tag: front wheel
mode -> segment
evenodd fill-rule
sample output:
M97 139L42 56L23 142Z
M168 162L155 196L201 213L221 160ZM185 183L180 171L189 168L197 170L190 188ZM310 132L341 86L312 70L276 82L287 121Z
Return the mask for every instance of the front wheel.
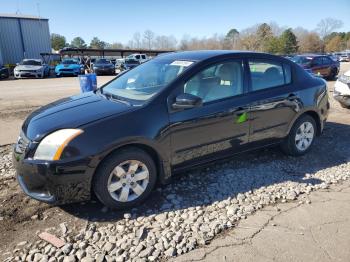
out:
M282 143L281 147L284 152L289 155L295 156L299 156L303 155L309 151L315 139L316 133L316 122L312 117L308 115L304 115L296 121L291 129L289 134Z
M93 179L93 189L98 198L103 204L112 209L119 209L130 208L138 205L144 201L148 197L155 185L157 178L157 172L155 164L152 158L144 151L138 148L130 147L114 153L105 159L99 167Z

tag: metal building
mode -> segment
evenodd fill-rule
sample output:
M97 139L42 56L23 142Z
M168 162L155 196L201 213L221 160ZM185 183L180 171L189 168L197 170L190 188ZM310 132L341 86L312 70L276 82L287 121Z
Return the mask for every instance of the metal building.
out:
M41 58L40 54L45 52L50 53L51 51L51 45L49 28L48 19L39 17L13 14L0 14L0 64L8 64L13 65L25 58Z

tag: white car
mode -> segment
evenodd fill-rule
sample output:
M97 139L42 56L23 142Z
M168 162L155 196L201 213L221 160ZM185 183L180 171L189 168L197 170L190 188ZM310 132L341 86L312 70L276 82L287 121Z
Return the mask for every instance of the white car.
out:
M349 56L350 55L340 55L339 58L339 62L349 62L350 61Z
M136 60L140 62L140 64L145 62L149 60L148 56L145 54L132 54L128 56L127 59L129 59Z
M339 76L337 81L336 81L333 95L336 100L340 103L342 107L350 109L350 70Z
M43 63L44 62L40 59L25 59L18 63L17 65L14 69L14 77L17 78L29 77L42 78L49 75L49 67L48 65Z

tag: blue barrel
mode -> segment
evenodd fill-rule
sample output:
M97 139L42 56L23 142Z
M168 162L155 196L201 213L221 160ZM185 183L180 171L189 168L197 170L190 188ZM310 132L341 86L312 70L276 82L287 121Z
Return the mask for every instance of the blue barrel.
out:
M81 91L82 93L86 92L95 91L97 88L97 79L96 74L92 73L91 74L79 75L79 79Z

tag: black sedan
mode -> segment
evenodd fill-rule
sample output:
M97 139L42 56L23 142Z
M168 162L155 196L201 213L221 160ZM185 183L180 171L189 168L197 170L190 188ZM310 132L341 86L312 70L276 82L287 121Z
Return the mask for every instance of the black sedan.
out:
M0 79L4 79L9 77L9 72L8 68L4 67L5 66L0 65Z
M115 67L114 65L111 61L107 59L101 58L102 59L97 59L93 64L93 70L96 74L97 75L114 75L115 73Z
M151 60L123 73L96 91L66 98L38 109L25 120L13 154L19 183L25 193L38 200L58 204L89 199L93 191L102 203L112 208L128 208L139 204L150 194L156 183L168 183L174 173L221 158L230 157L237 153L266 146L280 145L284 152L293 156L299 156L308 152L316 138L322 132L329 108L326 83L323 79L311 76L296 64L284 58L262 53L223 51L192 51L167 54Z

